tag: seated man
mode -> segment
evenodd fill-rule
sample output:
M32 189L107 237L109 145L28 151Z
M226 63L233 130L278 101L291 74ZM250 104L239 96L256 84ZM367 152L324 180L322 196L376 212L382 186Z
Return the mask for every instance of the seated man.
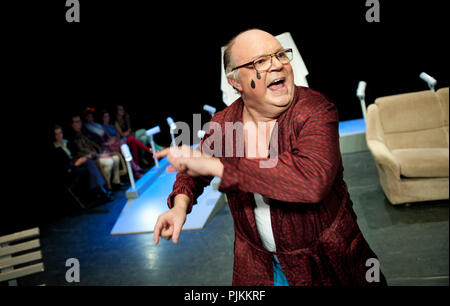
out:
M95 122L94 117L94 109L87 107L83 112L83 116L84 120L82 128L82 133L97 144L104 149L110 149L104 144L109 140L107 135L104 129L100 124ZM120 148L120 143L119 146Z
M103 174L109 190L118 189L122 187L119 171L120 171L120 159L118 155L119 153L112 152L108 153L102 153L101 147L82 133L82 123L80 116L76 115L72 117L71 125L72 129L72 136L70 140L72 145L72 152L75 158L83 157L84 156L96 161Z
M377 262L376 256L364 238L358 226L346 184L343 179L343 169L339 146L338 121L337 108L324 95L307 87L295 86L292 68L290 62L292 58L291 50L285 50L274 36L261 30L249 30L238 35L230 41L224 55L224 64L229 82L242 96L224 110L215 114L210 123L210 129L203 139L200 153L184 145L180 150L169 148L154 154L158 158L166 156L171 164L167 171L179 171L173 190L168 199L169 210L160 216L155 226L154 235L155 245L159 240L159 236L177 243L183 225L197 198L215 175L222 178L218 189L226 194L234 224L235 235L234 252L233 285L291 285L295 286L330 285L387 285L384 277L374 263L373 275L366 263ZM262 126L262 133L256 131L255 126Z
M54 159L55 163L58 168L63 180L73 183L80 189L80 193L84 195L91 200L99 200L103 202L107 202L112 200L104 189L106 183L95 162L87 156L83 156L74 158L70 150L70 145L67 140L63 138L63 132L60 126L56 125L54 128L54 141L53 145L54 149ZM84 188L87 192L86 195Z

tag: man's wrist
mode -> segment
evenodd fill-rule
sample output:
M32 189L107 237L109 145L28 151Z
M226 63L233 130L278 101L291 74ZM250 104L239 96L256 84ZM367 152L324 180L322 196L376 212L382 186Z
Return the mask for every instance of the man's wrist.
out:
M185 194L181 193L175 196L173 200L173 207L171 208L176 208L186 212L189 206L190 202L191 201L189 196Z
M219 158L215 158L215 164L213 168L213 175L218 177L221 178L222 178L224 169L224 165L222 163Z

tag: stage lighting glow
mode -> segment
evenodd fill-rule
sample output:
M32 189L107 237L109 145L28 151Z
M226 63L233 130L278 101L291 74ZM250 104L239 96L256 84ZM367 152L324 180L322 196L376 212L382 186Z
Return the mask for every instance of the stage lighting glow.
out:
M166 119L168 124L170 128L170 132L172 143L171 141L171 146L175 146L175 141L174 130L176 130L176 125L174 121L171 117L169 117Z
M175 130L176 129L176 125L174 121L171 117L169 117L166 119L169 126L171 130Z
M424 72L422 72L419 76L421 79L427 83L430 89L434 91L434 88L437 82L437 80L431 76Z
M135 183L133 175L132 170L130 163L132 160L132 156L130 152L129 148L127 144L122 144L121 147L121 151L124 158L126 162L128 172L129 176L130 182L132 189L130 192L130 196L136 197L138 196L136 191L135 190Z
M199 130L197 133L197 137L200 139L202 139L206 133L204 130Z
M356 94L360 101L362 113L364 120L366 119L366 111L365 96L365 92L367 84L365 81L360 81L357 88Z
M156 134L160 132L161 131L159 126L156 126L152 128L147 130L146 133L147 136L151 136Z
M210 113L211 117L212 116L215 114L216 110L217 109L213 107L208 105L204 105L203 107L203 111L204 110Z
M360 81L358 85L357 92L357 97L360 99L364 99L365 97L365 92L367 83L364 81Z
M132 160L132 156L130 152L129 148L127 144L122 144L121 146L121 150L122 154L124 157L125 161L130 162Z
M150 143L152 148L152 152L155 153L157 152L155 144L153 137L153 136L161 131L159 126L156 126L152 128L147 130L146 133L147 137L148 135L150 139ZM156 167L159 167L158 159L154 157L154 160Z
M158 210L156 206L146 206L145 209L142 209L139 214L139 222L142 224L156 224L156 222L160 214L164 213L165 212L159 209Z

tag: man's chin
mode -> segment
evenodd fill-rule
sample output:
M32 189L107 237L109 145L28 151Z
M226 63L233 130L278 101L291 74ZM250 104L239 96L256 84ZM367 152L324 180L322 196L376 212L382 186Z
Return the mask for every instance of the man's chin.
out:
M282 108L284 107L288 107L292 101L292 96L289 94L284 94L286 95L278 96L273 96L269 97L270 104L274 106Z

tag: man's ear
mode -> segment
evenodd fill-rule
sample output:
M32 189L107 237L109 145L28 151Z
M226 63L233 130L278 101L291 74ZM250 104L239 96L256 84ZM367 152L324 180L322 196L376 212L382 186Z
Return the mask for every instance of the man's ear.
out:
M229 78L231 77L227 78L228 82L236 91L240 92L242 91L242 87L240 83L238 82L233 78Z

